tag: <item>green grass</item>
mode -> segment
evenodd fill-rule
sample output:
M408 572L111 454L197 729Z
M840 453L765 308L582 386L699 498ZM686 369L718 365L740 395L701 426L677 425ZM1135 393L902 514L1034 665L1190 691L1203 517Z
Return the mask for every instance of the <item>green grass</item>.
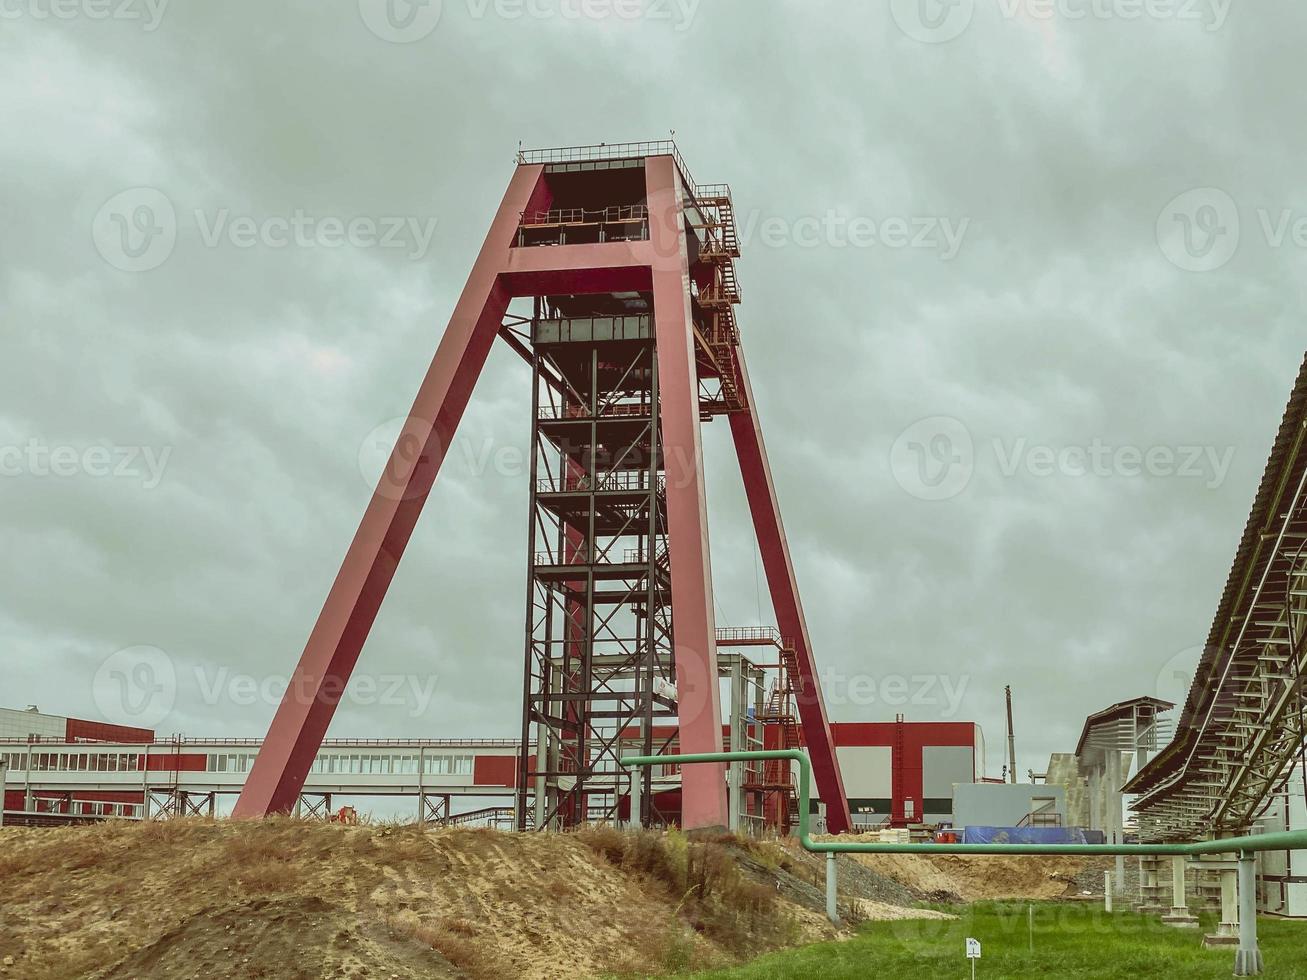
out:
M1104 913L1101 906L1070 903L980 903L960 909L938 908L961 915L956 921L922 920L865 923L852 940L818 944L769 955L737 969L692 975L703 980L785 980L789 978L938 978L969 978L972 972L964 954L964 939L969 936L981 940L983 956L977 963L977 979L1071 977L1098 978L1225 978L1232 975L1234 949L1205 950L1200 946L1202 932L1214 931L1213 916L1203 915L1201 930L1178 930L1132 912ZM1259 918L1258 931L1268 978L1307 978L1307 923ZM1031 953L1026 909L1034 909L1034 949Z

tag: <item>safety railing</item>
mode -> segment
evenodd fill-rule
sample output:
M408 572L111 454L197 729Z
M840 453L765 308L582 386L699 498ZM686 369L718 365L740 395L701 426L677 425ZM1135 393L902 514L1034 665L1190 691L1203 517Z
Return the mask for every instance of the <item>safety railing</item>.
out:
M756 626L758 627L729 627L716 629L716 639L719 644L741 643L748 644L762 643L775 645L779 647L787 645L778 630L772 627Z
M640 564L647 563L650 558L650 554L649 550L631 549L624 550L624 562L627 564ZM659 552L655 561L656 564L666 564L669 559L669 553L665 548Z
M651 402L621 402L602 406L596 417L588 406L570 405L565 407L545 406L539 409L538 416L541 420L550 421L572 420L593 418L604 419L612 417L630 418L650 417L652 410Z
M596 492L615 491L636 491L650 489L650 478L647 472L642 470L617 472L600 477L592 484L588 476L570 476L565 479L549 478L537 480L537 491L544 493L562 493L589 492L593 488ZM659 477L656 488L661 491L665 488L665 478Z
M523 213L522 224L526 226L573 224L590 224L647 221L650 213L646 205L632 205L630 206L612 206L593 210L577 208L559 209Z
M602 161L639 158L666 155L673 156L686 186L693 189L697 187L675 142L671 140L651 141L587 145L567 147L519 150L518 162L522 164L543 164Z
M713 199L731 201L731 193L729 185L725 183L696 185L694 193L696 198L707 201Z

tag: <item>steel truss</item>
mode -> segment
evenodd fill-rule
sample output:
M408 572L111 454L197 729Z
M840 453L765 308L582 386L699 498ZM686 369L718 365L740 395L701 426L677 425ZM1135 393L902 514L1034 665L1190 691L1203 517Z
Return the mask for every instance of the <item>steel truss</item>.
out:
M192 817L216 817L216 806L217 794L213 792L194 792L173 788L158 788L150 787L147 792L145 800L145 818L157 820Z
M1146 769L1125 790L1142 783L1142 793L1134 804L1144 840L1178 840L1245 832L1280 790L1304 751L1304 704L1307 669L1307 446L1307 366L1305 362L1227 589L1227 596L1212 632L1213 641L1203 655L1170 759L1165 752L1154 764L1170 768L1167 778L1152 780Z
M539 829L563 829L590 820L617 820L619 802L634 778L642 779L640 823L656 821L649 769L633 776L618 763L626 732L641 730L640 753L654 752L653 723L676 716L665 466L661 446L657 358L649 299L626 303L646 311L610 318L537 317L533 322L533 418L527 626L523 742L536 738L537 754L520 756L517 824L524 831L530 818L528 796L535 797L534 826Z

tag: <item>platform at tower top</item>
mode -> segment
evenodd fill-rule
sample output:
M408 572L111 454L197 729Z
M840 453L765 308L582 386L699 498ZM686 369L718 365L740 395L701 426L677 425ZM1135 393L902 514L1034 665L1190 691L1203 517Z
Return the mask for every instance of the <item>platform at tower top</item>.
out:
M728 190L724 184L701 184L696 183L676 143L671 140L616 143L604 143L578 146L519 150L517 156L518 164L563 165L558 168L564 172L579 172L600 169L599 164L658 156L671 156L675 161L685 184L696 196L715 196Z

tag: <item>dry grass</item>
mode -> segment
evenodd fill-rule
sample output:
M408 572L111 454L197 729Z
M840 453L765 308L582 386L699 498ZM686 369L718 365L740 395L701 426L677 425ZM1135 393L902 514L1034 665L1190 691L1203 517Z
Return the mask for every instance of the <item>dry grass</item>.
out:
M665 833L621 831L605 826L584 829L576 836L611 865L646 878L663 889L667 898L675 902L680 921L734 955L748 955L791 944L802 936L792 907L779 896L775 889L741 874L736 855L741 851L755 852L769 850L753 842L727 834L690 838L676 830ZM677 961L692 957L675 938L666 938L667 958ZM683 969L687 964L676 962L667 964L672 969Z
M566 835L517 835L470 828L432 832L393 826L341 826L284 819L257 823L187 820L142 824L114 823L54 830L4 829L0 834L0 949L17 960L0 980L124 980L196 975L218 978L465 977L478 979L583 977L615 972L646 976L680 969L716 967L803 938L820 936L789 901L739 871L735 857L745 848L757 861L785 861L765 847L730 838L691 839L682 834L628 833L602 828Z

